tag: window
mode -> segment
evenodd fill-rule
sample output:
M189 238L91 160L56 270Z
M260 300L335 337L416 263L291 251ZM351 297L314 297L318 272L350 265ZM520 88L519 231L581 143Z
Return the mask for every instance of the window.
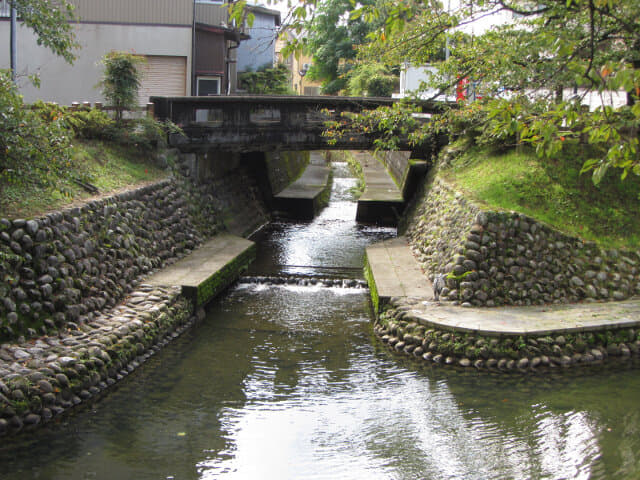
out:
M8 0L0 0L0 17L10 17L10 13L11 9Z
M218 95L220 94L221 78L219 77L197 77L197 96L207 96Z
M207 109L201 108L203 109L195 109L195 122L205 124L210 127L219 127L223 125L224 118L222 109L216 108L211 108Z

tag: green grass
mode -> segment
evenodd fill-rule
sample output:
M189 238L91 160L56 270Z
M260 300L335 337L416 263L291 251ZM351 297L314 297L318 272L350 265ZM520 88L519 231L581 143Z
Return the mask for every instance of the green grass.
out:
M74 147L73 161L74 175L84 181L92 184L100 190L99 195L106 195L125 188L131 188L159 180L167 176L168 172L157 167L152 159L136 150L98 141L77 142ZM54 179L57 183L57 188L34 185L22 185L4 184L0 185L0 216L6 218L30 218L71 205L76 202L86 200L93 196L70 179Z
M640 178L632 175L622 182L617 171L611 171L599 186L595 186L589 173L580 175L580 169L586 154L577 145L554 160L538 158L533 151L524 148L501 154L494 153L486 148L474 147L467 150L441 172L444 178L472 197L479 204L493 209L518 211L544 222L566 233L597 243L605 248L639 248L640 243Z

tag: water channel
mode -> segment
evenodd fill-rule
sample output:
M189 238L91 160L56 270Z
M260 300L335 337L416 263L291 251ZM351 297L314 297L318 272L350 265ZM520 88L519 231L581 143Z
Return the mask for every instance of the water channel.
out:
M371 309L366 290L360 288L242 282L208 308L208 318L153 357L101 400L33 434L0 441L0 479L19 479L494 479L640 478L640 368L635 364L564 370L534 374L493 374L424 364L387 351L371 333ZM350 191L355 182L345 164L335 163L331 204L311 223L276 222L259 235L259 257L251 274L279 277L361 278L364 245L395 234L392 230L357 226Z

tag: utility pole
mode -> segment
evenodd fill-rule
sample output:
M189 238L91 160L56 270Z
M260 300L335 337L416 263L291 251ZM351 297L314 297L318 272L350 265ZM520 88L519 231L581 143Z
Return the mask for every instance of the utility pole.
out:
M11 1L10 20L10 55L11 77L12 81L15 83L16 79L17 61L17 12L13 1Z

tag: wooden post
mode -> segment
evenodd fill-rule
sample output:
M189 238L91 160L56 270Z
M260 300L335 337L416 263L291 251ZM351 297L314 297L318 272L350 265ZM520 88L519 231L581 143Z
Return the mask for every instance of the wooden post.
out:
M146 104L146 113L147 117L149 117L153 118L154 116L154 108L155 104L151 102Z

